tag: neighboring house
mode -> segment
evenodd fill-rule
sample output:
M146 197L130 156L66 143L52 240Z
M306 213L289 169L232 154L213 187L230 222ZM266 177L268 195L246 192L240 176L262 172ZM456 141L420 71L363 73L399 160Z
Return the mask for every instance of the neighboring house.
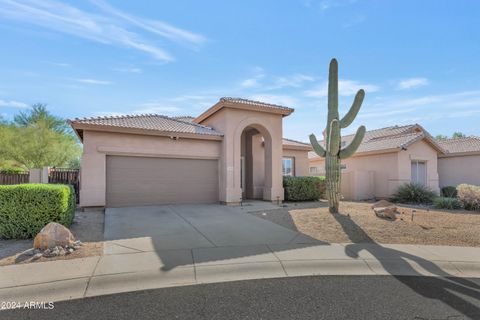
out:
M480 137L471 136L469 137L443 140L439 140L438 143L445 149L445 153L439 155L438 164L438 168L440 180L440 187L449 186L455 186L462 183L480 185Z
M342 175L341 192L345 199L358 200L377 198L389 198L399 186L406 183L413 182L427 186L439 193L439 178L437 164L438 155L446 153L438 143L420 124L402 126L394 126L365 132L365 137L358 150L353 156L342 161ZM311 175L324 175L324 158L319 157L313 152L309 152L309 169ZM342 146L348 145L353 138L353 134L342 137Z
M283 117L290 115L294 109L272 104L236 98L221 98L216 104L197 117L169 117L158 115L140 115L76 119L69 122L84 145L81 167L80 206L128 206L170 203L184 203L207 202L238 203L244 199L262 199L272 201L283 201L282 175L308 175L308 151L312 150L309 144L282 138L283 126Z

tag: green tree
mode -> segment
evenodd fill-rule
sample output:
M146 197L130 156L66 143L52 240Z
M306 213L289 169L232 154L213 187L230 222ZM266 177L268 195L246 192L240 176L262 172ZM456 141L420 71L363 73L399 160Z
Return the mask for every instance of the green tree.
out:
M60 133L66 133L70 131L69 127L65 120L61 118L51 114L47 109L47 105L45 104L37 103L33 105L29 111L22 112L14 116L13 123L20 127L27 127L38 122L44 123L48 128Z
M435 138L437 140L446 140L449 138L445 135L444 135L438 134L440 135L436 135Z
M18 126L14 124L4 125L0 127L0 159L10 160L20 164L27 168L40 168L46 166L67 166L72 159L80 158L81 148L75 139L71 134L63 133L56 130L51 127L52 123L46 119L38 119L34 122L26 126Z
M464 133L460 132L455 132L452 134L452 138L455 139L460 138L464 138L467 136Z

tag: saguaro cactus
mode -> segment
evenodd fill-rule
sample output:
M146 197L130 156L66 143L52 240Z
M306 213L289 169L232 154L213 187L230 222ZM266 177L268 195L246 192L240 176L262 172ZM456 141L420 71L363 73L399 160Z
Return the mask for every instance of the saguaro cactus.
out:
M340 196L341 165L341 160L349 157L355 153L363 139L366 131L365 126L360 126L357 131L354 138L349 145L341 150L341 129L348 127L353 121L358 113L364 98L365 93L363 89L358 90L353 103L347 114L340 120L338 109L338 64L336 59L332 59L330 63L329 70L328 99L328 116L327 125L325 133L325 148L320 145L314 134L310 134L310 142L315 152L320 156L325 158L325 164L327 191L327 198L329 202L329 211L332 213L338 213Z

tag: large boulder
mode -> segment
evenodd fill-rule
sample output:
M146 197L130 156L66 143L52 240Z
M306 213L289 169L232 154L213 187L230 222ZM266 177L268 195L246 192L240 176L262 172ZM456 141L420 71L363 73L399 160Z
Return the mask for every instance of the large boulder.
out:
M394 204L386 200L382 200L375 202L371 207L372 209L379 208L383 208L392 206L396 206Z
M75 242L75 238L69 229L58 223L50 222L37 234L34 240L34 248L43 250L55 248L57 246L66 246L71 245Z

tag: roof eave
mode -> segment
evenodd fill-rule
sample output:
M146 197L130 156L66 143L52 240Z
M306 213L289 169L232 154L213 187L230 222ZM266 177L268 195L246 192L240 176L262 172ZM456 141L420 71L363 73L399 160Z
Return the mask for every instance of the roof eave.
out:
M193 139L208 140L223 140L223 135L204 134L196 133L190 133L169 131L165 131L150 129L131 128L107 125L97 125L74 122L72 120L71 125L75 131L82 130L94 131L107 132L120 133L139 134L157 136L176 137L180 137Z
M267 113L278 114L282 115L284 117L289 115L294 112L294 108L276 108L264 106L248 104L231 102L227 101L220 101L211 107L194 119L192 121L196 123L200 124L208 118L225 107L229 108L247 110L254 111L258 111Z

